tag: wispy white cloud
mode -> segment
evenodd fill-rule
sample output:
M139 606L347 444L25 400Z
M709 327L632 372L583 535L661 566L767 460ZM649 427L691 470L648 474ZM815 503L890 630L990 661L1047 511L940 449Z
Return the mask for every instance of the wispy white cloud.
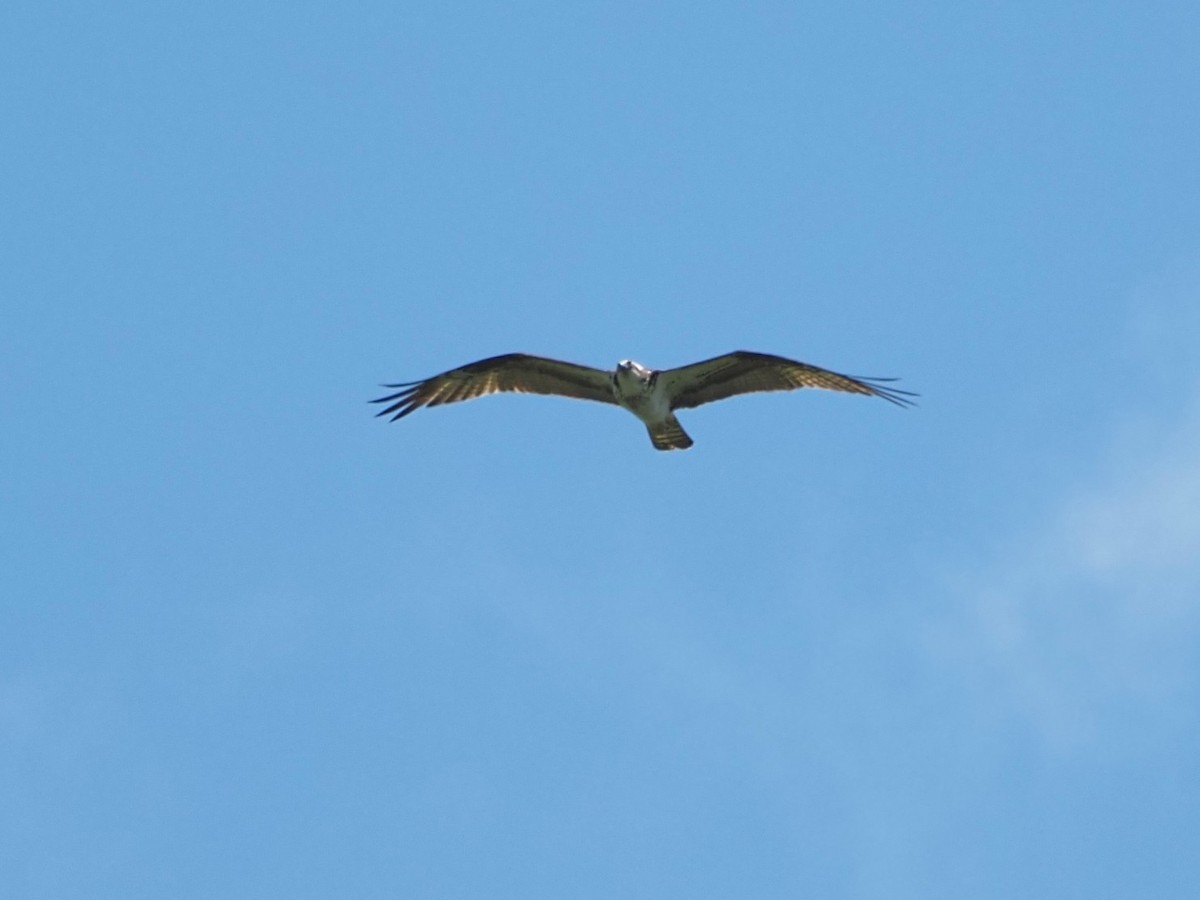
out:
M990 708L1026 719L1053 745L1064 750L1109 735L1109 727L1171 721L1195 687L1192 666L1200 633L1200 389L1198 385L1181 419L1171 424L1141 424L1136 437L1126 433L1090 485L1054 502L1029 537L1009 548L981 572L955 578L954 595L967 600L960 613L935 628L935 646L985 696Z
M1175 572L1189 588L1188 573L1195 574L1200 563L1200 410L1194 410L1182 429L1167 437L1161 447L1146 447L1143 458L1128 460L1129 480L1119 479L1088 496L1079 499L1067 513L1065 525L1073 557L1083 574L1102 582L1117 582L1132 588L1149 581L1160 589L1172 586L1162 580Z

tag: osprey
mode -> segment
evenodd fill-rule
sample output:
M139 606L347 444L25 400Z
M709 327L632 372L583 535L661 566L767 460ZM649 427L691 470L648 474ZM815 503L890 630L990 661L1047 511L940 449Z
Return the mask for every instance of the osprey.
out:
M554 395L619 405L632 413L646 425L654 447L659 450L689 449L694 443L675 416L675 410L690 408L741 394L812 387L878 397L900 406L912 406L916 394L884 385L896 379L851 377L778 356L745 351L738 351L676 369L654 370L630 360L620 361L612 372L536 356L516 353L498 356L471 363L421 381L383 385L401 390L369 402L389 404L377 416L391 415L393 422L423 407L463 401L502 392Z

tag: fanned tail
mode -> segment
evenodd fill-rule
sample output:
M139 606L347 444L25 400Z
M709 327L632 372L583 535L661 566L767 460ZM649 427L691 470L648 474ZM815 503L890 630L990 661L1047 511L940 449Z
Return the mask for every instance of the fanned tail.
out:
M676 417L672 413L661 423L647 426L652 443L657 450L663 451L688 449L695 443L684 430Z

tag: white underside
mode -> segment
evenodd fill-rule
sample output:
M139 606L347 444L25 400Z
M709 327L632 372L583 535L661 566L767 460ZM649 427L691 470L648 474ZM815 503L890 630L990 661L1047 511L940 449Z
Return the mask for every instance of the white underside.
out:
M671 414L670 403L661 383L655 383L651 391L644 390L645 383L632 376L623 376L618 374L619 388L617 392L617 400L620 405L628 410L644 423L650 426L662 424Z

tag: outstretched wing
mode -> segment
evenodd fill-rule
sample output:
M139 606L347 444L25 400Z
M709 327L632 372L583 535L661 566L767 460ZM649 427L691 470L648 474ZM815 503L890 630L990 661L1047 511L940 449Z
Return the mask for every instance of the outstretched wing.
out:
M392 415L393 422L423 407L470 400L496 393L507 392L553 395L615 404L610 374L598 369L525 354L508 354L477 361L421 381L383 385L401 390L369 402L389 404L376 416Z
M899 406L912 406L917 394L889 387L884 383L896 380L887 378L856 378L777 356L745 351L738 351L691 365L659 372L657 377L664 384L672 409L690 408L746 393L788 390L811 387L880 397Z

